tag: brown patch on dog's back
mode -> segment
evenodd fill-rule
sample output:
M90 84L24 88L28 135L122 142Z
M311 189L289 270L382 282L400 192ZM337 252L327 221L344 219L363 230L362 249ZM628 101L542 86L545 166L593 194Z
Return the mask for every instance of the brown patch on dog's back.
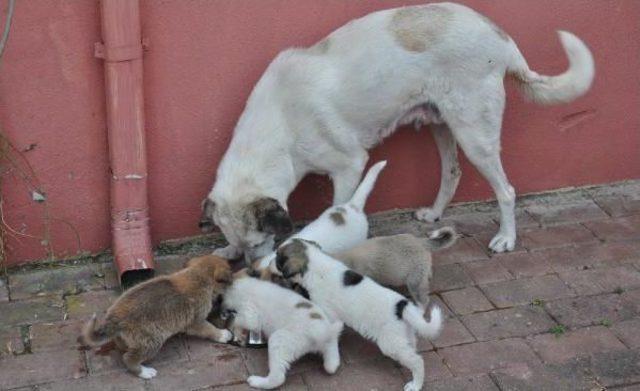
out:
M323 319L322 315L316 312L311 312L309 315L311 319Z
M409 51L416 52L424 52L430 46L435 43L446 28L452 15L452 11L440 5L432 4L431 5L406 7L398 9L393 16L389 26L391 32L398 43L404 48Z
M308 302L302 301L300 302L298 302L295 306L295 308L300 308L307 309L312 307L312 304Z

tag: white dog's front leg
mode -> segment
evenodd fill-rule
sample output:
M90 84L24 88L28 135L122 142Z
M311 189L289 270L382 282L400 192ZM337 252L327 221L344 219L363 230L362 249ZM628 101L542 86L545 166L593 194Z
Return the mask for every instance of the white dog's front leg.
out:
M333 184L334 192L333 205L339 205L348 202L351 198L359 183L368 159L368 154L364 151L354 153L355 158L352 159L346 167L342 167L341 169L332 171L330 174Z
M242 256L243 252L240 248L230 244L225 247L221 248L218 248L213 251L213 255L229 260L236 259Z

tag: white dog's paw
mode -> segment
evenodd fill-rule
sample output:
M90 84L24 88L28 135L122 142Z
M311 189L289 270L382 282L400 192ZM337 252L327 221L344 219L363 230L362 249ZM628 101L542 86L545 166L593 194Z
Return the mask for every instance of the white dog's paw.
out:
M500 253L513 250L515 246L515 234L505 234L500 232L489 242L489 247L493 252Z
M337 371L340 365L340 359L339 358L335 359L325 360L324 364L324 368L327 373L330 374L335 374Z
M418 220L432 223L438 221L441 217L442 213L438 213L438 212L429 207L424 207L426 208L422 208L418 209L415 213L415 216Z
M228 245L228 246L222 248L218 248L213 251L213 255L226 259L230 260L239 258L242 254L242 251L238 248L232 245Z
M151 367L141 366L141 370L138 376L143 379L150 379L154 378L157 374L157 370Z
M254 376L250 376L247 380L247 382L251 387L256 388L260 388L264 389L273 388L268 385L268 380L266 377Z
M215 341L222 343L227 343L233 340L234 336L233 333L228 330L221 330L219 338Z
M419 387L416 385L414 381L412 381L410 382L405 384L404 389L404 391L419 391L423 388L421 386Z

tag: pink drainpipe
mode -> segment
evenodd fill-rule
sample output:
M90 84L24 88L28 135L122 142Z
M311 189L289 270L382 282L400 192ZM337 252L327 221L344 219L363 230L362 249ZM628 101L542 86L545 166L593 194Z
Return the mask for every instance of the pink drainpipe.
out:
M153 275L153 257L152 257L147 194L147 166L144 123L143 64L142 58L143 50L140 22L140 9L138 0L101 0L102 43L96 43L95 56L104 59L108 135L111 175L111 217L114 259L118 270L121 284L125 287Z

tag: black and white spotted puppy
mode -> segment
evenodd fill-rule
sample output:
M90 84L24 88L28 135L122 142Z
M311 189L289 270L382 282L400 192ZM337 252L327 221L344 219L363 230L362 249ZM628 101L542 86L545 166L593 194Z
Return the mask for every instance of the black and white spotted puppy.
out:
M323 252L315 243L299 239L295 239L277 250L276 267L283 277L300 285L308 291L311 300L326 311L328 316L341 321L355 330L364 337L376 342L382 353L398 361L412 372L413 380L404 386L404 391L417 391L421 389L424 381L424 363L422 357L416 353L416 333L423 338L433 339L438 336L442 326L443 320L440 308L433 306L430 312L431 318L428 323L424 318L424 310L393 290L386 288L348 268L342 263Z

